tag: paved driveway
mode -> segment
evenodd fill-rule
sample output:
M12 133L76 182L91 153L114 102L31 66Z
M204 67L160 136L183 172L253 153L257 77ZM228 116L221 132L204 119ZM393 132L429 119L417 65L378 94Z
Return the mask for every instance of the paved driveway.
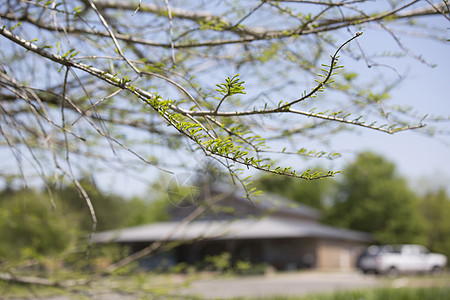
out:
M223 298L242 297L257 297L273 295L293 296L341 290L376 287L382 285L382 281L374 276L365 276L356 272L335 273L325 272L301 272L299 273L291 273L275 274L263 276L254 276L222 278L205 279L192 282L189 288L183 290L182 293L187 294L197 294L209 299L217 297Z

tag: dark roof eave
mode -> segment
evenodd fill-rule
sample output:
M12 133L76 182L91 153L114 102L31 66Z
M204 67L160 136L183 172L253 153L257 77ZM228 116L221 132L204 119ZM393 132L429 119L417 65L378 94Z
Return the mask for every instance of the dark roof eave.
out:
M229 222L219 221L195 221L182 228L171 236L169 234L178 223L176 222L165 222L129 228L117 231L112 231L94 234L94 242L101 243L115 242L122 243L144 242L167 241L186 241L207 240L220 240L268 239L291 238L321 238L369 243L376 242L371 234L314 223L288 220L272 217L268 217L260 220L250 220L246 219ZM227 227L231 229L228 232Z

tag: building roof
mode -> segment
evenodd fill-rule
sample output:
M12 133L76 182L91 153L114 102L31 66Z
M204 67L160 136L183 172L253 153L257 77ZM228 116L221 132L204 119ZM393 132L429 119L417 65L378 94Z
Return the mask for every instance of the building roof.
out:
M100 243L116 242L121 243L149 242L160 241L192 241L202 239L210 240L215 239L264 239L287 238L324 238L365 242L373 242L374 240L371 234L356 231L338 228L317 223L285 219L278 217L271 216L262 218L251 218L231 220L200 220L185 224L176 221L168 222L163 222L98 233L94 234L94 241Z
M214 183L209 186L207 195L200 194L197 201L186 206L173 206L169 209L173 219L181 220L189 215L199 206L203 206L207 208L204 214L198 219L232 219L249 217L255 217L268 215L314 222L318 222L322 215L320 211L311 207L302 204L278 195L265 192L258 196L252 196L251 200L247 199L244 190L222 183ZM232 214L226 209L221 213L220 208L232 208ZM221 199L218 201L211 201L211 199Z
M310 219L318 220L322 217L322 213L319 210L292 200L285 197L267 192L263 192L262 196L258 196L253 200L259 209L265 211L269 211L273 210L276 212L281 213L290 214L297 217L306 217ZM245 193L242 189L237 189L234 194L236 198L240 199L245 202L250 203L250 201L246 198ZM228 190L226 185L221 186L215 185L215 188L219 189Z
M260 197L252 199L253 203L244 197L245 193L241 190L233 189L226 185L216 183L210 187L213 194L222 194L226 196L219 202L213 203L213 207L220 205L230 205L235 207L236 211L229 215L210 215L210 217L203 217L188 223L182 221L183 218L188 216L199 204L186 208L180 207L174 207L174 211L179 211L179 220L156 223L97 233L93 236L94 242L103 243L113 242L124 243L130 243L164 241L179 241L214 240L218 239L227 240L291 238L322 238L355 241L370 243L374 242L372 235L362 232L339 228L321 224L318 222L321 216L321 212L315 209L276 195L265 193Z

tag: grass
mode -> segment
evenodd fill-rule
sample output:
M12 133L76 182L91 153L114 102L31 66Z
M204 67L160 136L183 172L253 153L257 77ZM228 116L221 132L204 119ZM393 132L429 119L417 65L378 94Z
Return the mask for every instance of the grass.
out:
M345 300L385 300L407 300L440 299L450 299L450 287L432 287L430 288L390 288L374 289L336 292L332 294L316 295L312 295L300 299L304 300Z
M371 289L333 292L334 293L318 294L314 294L306 296L275 296L259 298L232 298L235 300L429 300L427 299L436 300L450 300L450 287L429 287L427 288L389 288Z
M184 277L155 275L156 274L136 274L132 276L115 276L94 282L88 286L79 286L65 290L60 288L8 283L0 281L0 299L47 299L58 295L63 296L67 299L91 299L96 295L120 295L134 299L175 299L206 300L199 296L191 296L183 295L178 292L180 287L185 287L190 284ZM450 275L436 278L421 276L396 279L387 281L385 288L379 288L341 291L300 296L291 296L249 297L242 297L232 298L236 300L392 300L421 300L425 299L450 300ZM397 283L406 284L399 287Z
M322 294L317 294L305 296L277 296L258 298L250 298L242 297L232 299L237 300L425 300L429 299L436 300L450 300L450 287L430 287L428 288L388 288L344 291ZM27 299L33 299L34 297L43 298L61 295L65 295L70 299L91 299L88 293L70 293L60 290L45 288L39 288L31 290L22 290L19 292L13 288L2 295L3 299L14 298L18 296ZM138 299L189 299L193 300L195 299L202 300L204 298L192 296L188 297L180 295L167 293L148 293L140 291ZM119 295L138 296L132 292L127 293L116 291Z

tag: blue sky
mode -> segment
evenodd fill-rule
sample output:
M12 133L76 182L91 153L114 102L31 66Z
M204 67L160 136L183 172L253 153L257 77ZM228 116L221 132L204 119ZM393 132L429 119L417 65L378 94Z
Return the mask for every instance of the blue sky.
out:
M443 186L449 189L450 173L450 121L432 122L425 120L427 126L425 130L432 128L447 132L433 136L425 135L422 130L403 132L392 135L367 130L359 131L361 134L345 134L335 139L334 145L338 146L344 153L348 151L370 150L381 154L396 164L400 173L409 179L415 189L420 191L429 186ZM450 115L450 43L441 43L427 39L415 39L402 38L406 45L418 55L422 55L425 60L437 65L432 68L412 58L402 58L391 61L391 66L407 77L400 85L391 92L391 102L398 104L412 106L419 115L441 116L448 119ZM361 45L373 51L382 51L388 45L389 41L384 39L375 32L367 31L360 40ZM429 19L433 24L447 30L447 37L450 37L450 23L443 18ZM337 166L341 165L353 159L354 155L347 155ZM393 72L386 68L383 72L388 76Z

